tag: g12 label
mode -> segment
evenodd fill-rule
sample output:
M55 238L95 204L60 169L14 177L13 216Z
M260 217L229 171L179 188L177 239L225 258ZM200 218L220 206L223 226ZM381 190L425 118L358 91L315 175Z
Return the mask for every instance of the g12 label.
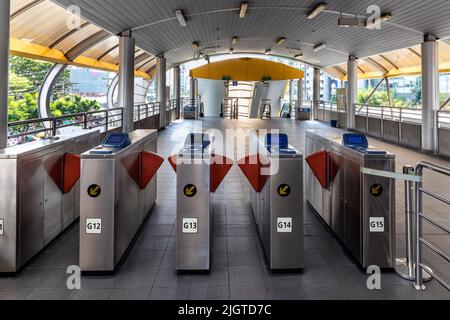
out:
M182 233L198 233L198 219L196 218L183 218L182 223Z
M0 235L4 235L4 220L2 219L0 219Z
M101 219L95 218L89 218L87 219L86 220L86 233L89 234L101 234L102 230L102 223Z

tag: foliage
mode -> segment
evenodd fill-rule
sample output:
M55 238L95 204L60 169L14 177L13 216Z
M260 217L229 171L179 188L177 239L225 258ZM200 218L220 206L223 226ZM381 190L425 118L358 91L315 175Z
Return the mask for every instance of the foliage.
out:
M28 78L21 76L18 75L10 71L9 76L9 89L14 95L15 97L20 96L29 91L32 89L32 84Z
M95 100L85 99L78 95L72 95L61 97L50 104L50 110L53 116L58 116L67 114L71 114L92 111L100 109L100 103Z
M17 99L13 96L9 96L8 103L8 121L11 122L24 120L33 119L38 117L37 98L37 92L33 93L24 93L23 98Z
M366 104L373 106L389 106L390 104L387 92L385 91L376 91L369 100ZM394 107L408 107L409 105L406 99L402 97L397 97L395 90L391 90L392 98L393 96L392 102ZM357 103L362 104L366 101L373 90L373 88L369 88L367 89L363 89L358 92L357 99Z
M22 58L24 57L10 56L10 72L21 77L28 79L33 91L37 91L43 82L47 74L53 66L53 64L48 62L43 61L34 59ZM62 86L68 89L71 87L70 82L70 70L66 69L60 76L56 84L57 87Z

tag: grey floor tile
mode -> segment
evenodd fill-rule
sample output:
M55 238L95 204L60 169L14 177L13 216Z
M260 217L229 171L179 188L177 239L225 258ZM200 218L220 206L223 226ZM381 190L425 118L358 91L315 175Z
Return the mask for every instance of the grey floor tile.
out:
M83 288L80 290L73 290L69 297L70 300L107 300L110 295L112 291L112 289L90 289L86 288L84 290Z
M156 267L149 267L147 268L135 268L131 269L127 268L122 268L118 271L116 276L114 278L114 289L120 288L125 289L131 289L150 288L153 286L156 276L158 268Z
M269 300L272 298L271 295L269 288L265 287L230 287L230 299L233 300Z
M187 300L189 299L190 291L189 287L173 288L160 287L156 287L151 290L149 298L151 300Z
M113 288L115 289L112 289L108 297L109 300L146 300L148 299L150 294L151 288L125 289L119 289Z
M33 289L10 289L6 290L0 289L0 300L23 300L25 299L32 293Z
M27 300L67 300L71 294L73 292L72 291L66 288L67 289L39 289L40 288L33 290L33 291L27 298Z
M229 298L229 290L228 286L226 287L196 287L190 288L189 293L189 299L196 300L228 300Z

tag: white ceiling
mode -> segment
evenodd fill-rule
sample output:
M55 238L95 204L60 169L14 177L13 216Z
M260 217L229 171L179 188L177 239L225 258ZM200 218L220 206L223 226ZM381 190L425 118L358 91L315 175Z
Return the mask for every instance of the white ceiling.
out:
M238 12L241 1L229 0L52 0L62 6L79 5L82 17L116 35L131 28L136 41L136 45L153 55L164 54L170 65L193 59L195 51L191 44L196 40L208 54L218 54L228 52L231 45L231 38L238 35L239 41L233 46L235 53L247 52L262 53L269 47L273 54L292 57L300 50L304 53L303 61L323 67L338 64L346 61L351 54L361 58L416 45L422 42L424 34L431 33L441 38L450 38L450 0L326 0L329 9L312 20L306 19L306 13L320 1L312 0L248 0L249 8L244 19L239 19ZM394 18L377 30L370 30L363 28L338 28L337 21L341 12L368 16L367 7L374 4L380 6L382 11L391 13ZM187 27L179 26L174 13L178 8L183 10L187 20ZM327 49L314 53L313 46L323 42L327 44ZM286 42L281 45L274 44L278 37L286 37Z

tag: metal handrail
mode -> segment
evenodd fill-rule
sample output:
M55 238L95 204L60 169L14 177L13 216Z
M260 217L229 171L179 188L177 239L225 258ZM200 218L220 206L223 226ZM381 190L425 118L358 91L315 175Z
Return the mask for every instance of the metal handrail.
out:
M426 215L423 211L423 195L424 193L436 200L447 205L450 205L450 199L424 188L422 180L415 182L415 192L416 198L415 215L416 239L415 237L416 261L415 280L414 287L418 290L425 290L425 286L423 283L423 270L429 273L430 276L435 279L447 289L450 291L450 284L432 271L430 267L426 266L422 261L422 245L424 245L450 263L450 256L431 242L423 238L422 229L422 220L425 220L429 223L450 235L450 229ZM425 169L450 177L450 168L435 164L425 161L421 161L416 165L415 174L423 178L423 170Z
M123 108L112 108L110 109L103 109L51 117L33 119L10 122L7 124L9 129L22 126L34 126L34 129L16 133L12 133L8 135L8 139L14 139L26 136L35 135L41 133L45 133L52 137L56 135L59 128L60 129L75 126L81 126L85 129L92 128L105 127L105 131L108 133L111 127L120 127L121 125L116 126L115 124L119 122L122 123L123 115ZM150 103L136 104L134 107L136 111L137 118L133 119L137 121L159 114L159 102L152 102ZM75 120L69 123L64 123L64 120ZM51 122L50 126L43 125L46 122Z

